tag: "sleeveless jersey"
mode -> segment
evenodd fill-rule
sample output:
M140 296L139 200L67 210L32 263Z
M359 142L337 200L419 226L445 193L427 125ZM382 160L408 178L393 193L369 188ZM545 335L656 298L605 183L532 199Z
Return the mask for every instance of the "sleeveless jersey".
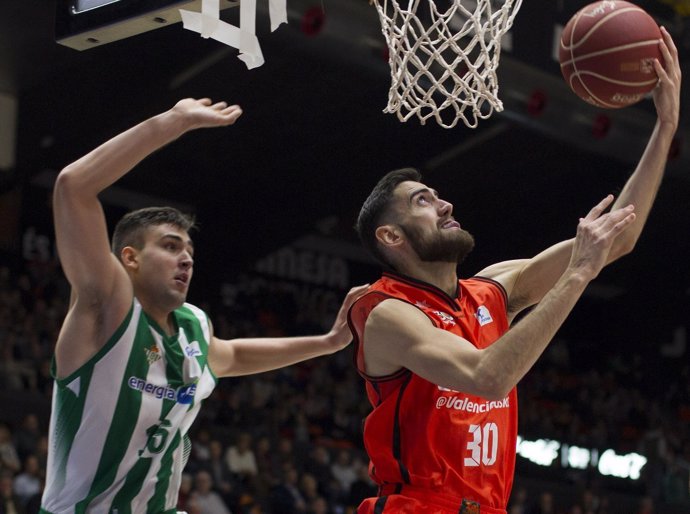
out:
M173 312L178 328L178 334L167 336L143 311L139 302L135 299L127 317L102 349L81 368L66 378L55 380L49 436L50 451L47 466L47 474L41 514L116 513L174 513L183 469L191 447L187 433L200 408L201 401L211 393L217 380L207 364L211 328L206 314L195 306L185 304Z
M442 506L450 512L505 513L514 475L517 429L517 395L515 387L504 399L493 401L438 386L404 368L389 376L373 377L365 374L364 347L368 342L363 336L366 321L373 308L382 301L392 298L406 302L421 310L438 329L445 330L462 337L480 349L489 346L508 329L506 292L498 282L477 277L459 281L456 297L452 297L433 285L394 273L384 273L382 278L372 285L368 293L356 301L349 311L348 320L354 336L356 366L366 383L366 391L373 409L364 422L364 443L369 456L371 477L379 486L379 498L376 502L376 512L408 512L411 507L383 509L386 495L397 494L428 498L428 503ZM369 512L365 507L359 512ZM427 512L442 512L432 509Z

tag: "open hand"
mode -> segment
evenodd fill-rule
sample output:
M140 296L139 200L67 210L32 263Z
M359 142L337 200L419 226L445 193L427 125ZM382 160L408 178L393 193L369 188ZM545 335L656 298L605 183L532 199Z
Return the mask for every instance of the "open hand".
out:
M180 116L184 121L186 130L199 128L220 127L234 124L242 113L242 109L237 105L229 105L224 101L213 103L211 99L207 98L197 99L188 98L179 101L173 108L172 112Z

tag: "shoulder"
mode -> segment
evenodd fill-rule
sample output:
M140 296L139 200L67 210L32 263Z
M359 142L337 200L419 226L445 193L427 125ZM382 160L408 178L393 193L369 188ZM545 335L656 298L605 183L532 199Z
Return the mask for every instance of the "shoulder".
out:
M204 310L190 303L185 303L175 311L179 323L184 324L193 329L197 329L197 327L201 330L206 341L211 341L213 331L210 318Z
M382 291L373 290L368 292L354 302L349 311L348 315L350 322L354 324L356 328L362 329L365 323L369 325L373 317L374 321L381 319L392 321L400 316L404 316L406 312L415 311L421 313L423 312L412 304L408 299Z
M510 291L515 282L524 268L530 261L530 259L515 259L500 262L489 266L477 273L475 277L479 277L491 280L500 284L506 291Z
M485 301L488 300L500 301L507 306L508 302L508 294L506 289L502 282L490 277L479 275L466 279L460 281L461 290L463 295L470 295Z
M202 309L190 303L186 302L176 310L183 316L192 317L201 321L208 322L209 318L208 314Z

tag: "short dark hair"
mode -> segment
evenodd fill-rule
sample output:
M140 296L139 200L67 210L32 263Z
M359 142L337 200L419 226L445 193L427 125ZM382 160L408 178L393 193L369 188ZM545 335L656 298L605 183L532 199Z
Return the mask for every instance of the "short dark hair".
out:
M380 179L362 206L355 225L355 229L359 236L363 246L369 252L382 264L386 266L391 266L379 248L376 237L376 231L383 217L388 211L395 188L401 183L407 181L421 181L422 177L421 173L415 168L402 168L390 172Z
M111 247L114 254L119 258L123 248L127 246L131 246L138 249L142 248L144 244L144 232L151 227L166 224L170 224L183 230L188 231L195 227L195 220L193 215L183 213L177 209L172 207L148 207L129 212L123 216L117 224L114 230L112 238Z

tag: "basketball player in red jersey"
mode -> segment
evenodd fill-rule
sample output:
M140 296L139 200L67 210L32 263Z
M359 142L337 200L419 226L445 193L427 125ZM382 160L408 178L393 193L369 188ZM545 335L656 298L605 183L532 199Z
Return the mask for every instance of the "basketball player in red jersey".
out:
M661 47L666 66L654 63L660 82L653 95L658 119L641 160L616 201L609 194L579 221L575 237L552 246L530 259L508 261L489 266L469 280L458 280L457 266L474 245L472 236L453 218L453 206L424 184L416 170L406 169L391 172L378 183L360 211L357 228L364 245L389 269L349 311L349 324L355 336L356 366L366 382L366 389L373 408L364 425L364 442L371 461L370 474L379 486L379 497L366 499L357 510L359 514L413 513L418 514L505 514L514 476L517 429L516 385L547 346L587 286L607 264L630 252L638 239L657 193L679 117L680 70L676 48L664 29ZM511 328L511 323L521 311L536 304L533 310Z

